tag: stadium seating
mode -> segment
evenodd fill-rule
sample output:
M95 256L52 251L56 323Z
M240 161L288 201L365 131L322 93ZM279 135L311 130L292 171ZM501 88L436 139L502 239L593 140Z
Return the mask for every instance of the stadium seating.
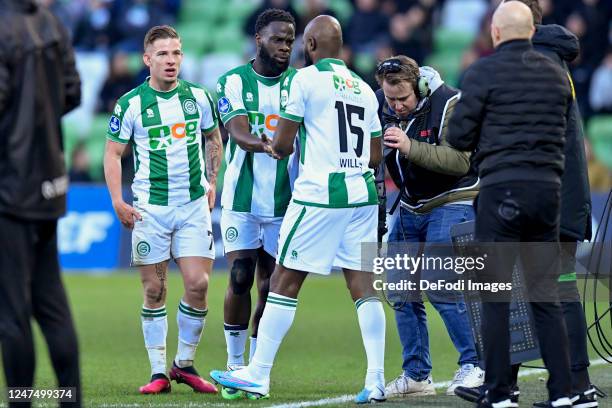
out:
M587 135L592 145L596 157L599 160L609 168L612 168L612 115L599 115L592 117L589 121L587 131Z
M457 86L460 73L462 56L472 43L474 36L472 33L465 31L460 31L453 29L440 28L434 32L434 48L433 53L426 59L426 64L435 68L441 75L443 79L448 85Z

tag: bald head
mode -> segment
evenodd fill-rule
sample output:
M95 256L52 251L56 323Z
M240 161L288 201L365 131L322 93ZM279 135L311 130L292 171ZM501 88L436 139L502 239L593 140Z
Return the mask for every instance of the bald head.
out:
M316 63L319 59L328 58L338 58L342 48L342 32L341 27L337 19L328 15L320 15L311 20L304 30L304 50L307 61L307 64Z
M535 30L533 22L533 16L529 7L519 1L506 1L500 5L494 13L491 25L491 33L494 45L496 47L503 42L516 39L531 39Z

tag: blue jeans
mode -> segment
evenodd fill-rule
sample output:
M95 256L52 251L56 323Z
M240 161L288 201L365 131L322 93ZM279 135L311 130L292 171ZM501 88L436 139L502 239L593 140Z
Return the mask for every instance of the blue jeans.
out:
M450 230L451 226L461 222L473 220L475 216L472 205L454 204L437 207L427 214L415 214L401 208L398 218L389 236L389 242L406 242L451 243ZM429 342L425 304L421 301L396 304L395 316L400 339L403 350L403 363L402 367L405 374L416 381L422 381L428 377L432 369L429 348ZM470 324L463 296L459 293L442 297L447 301L434 301L432 294L426 292L429 299L442 318L451 339L459 354L458 364L478 364L478 358ZM428 256L428 248L425 244L424 255ZM448 302L449 297L457 300L453 302Z

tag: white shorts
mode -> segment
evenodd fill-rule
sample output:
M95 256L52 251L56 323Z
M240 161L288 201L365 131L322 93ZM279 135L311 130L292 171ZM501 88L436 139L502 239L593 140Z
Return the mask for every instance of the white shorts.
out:
M278 240L282 217L264 217L245 212L239 212L222 208L221 221L221 228L223 239L225 253L239 250L250 249L255 249L263 247L265 251L273 257L276 257L278 249Z
M279 245L279 254L277 258L277 263L287 268L326 275L330 273L332 266L354 270L361 270L361 242L376 242L377 237L378 209L376 205L347 208L325 208L301 205L291 202L284 217L280 232Z
M142 215L142 221L136 221L132 233L132 265L138 266L158 263L172 258L191 257L202 257L214 259L215 255L214 242L212 232L211 216L206 197L203 197L189 203L178 206L162 206L139 203L134 203L134 207Z

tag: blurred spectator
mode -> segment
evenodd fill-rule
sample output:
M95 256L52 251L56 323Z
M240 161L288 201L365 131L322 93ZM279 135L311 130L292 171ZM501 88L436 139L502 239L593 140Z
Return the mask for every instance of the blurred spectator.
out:
M464 53L461 63L461 77L467 68L478 59L492 54L494 50L491 35L490 28L493 12L500 0L492 0L490 9L483 17L480 31L477 35L470 49ZM461 83L460 79L459 83Z
M304 29L310 20L319 15L330 15L336 18L336 14L328 6L329 0L305 0L305 5L304 10L299 16L295 16L297 24L297 30L300 34Z
M596 113L612 113L612 47L608 47L607 53L601 65L596 70L593 75L590 87L590 105L592 110Z
M109 65L109 74L102 88L96 111L99 113L108 113L112 111L118 98L135 87L135 78L130 71L129 66L129 55L123 52L118 52L111 57Z
M171 17L172 23L177 18L181 7L182 1L180 0L155 0L160 4L162 9L165 14Z
M582 4L576 6L577 13L584 21L586 29L581 39L581 51L582 49L581 63L589 67L594 69L604 57L608 43L608 33L610 21L610 13L609 0L582 0Z
M163 5L156 1L148 0L124 0L115 2L113 8L113 32L116 37L116 49L128 52L138 52L142 51L142 40L150 27L167 23L169 19L164 13Z
M419 65L423 64L425 59L430 52L432 47L431 14L431 9L427 9L417 3L404 14L395 14L391 19L389 28L389 32L391 39L391 46L395 55L405 55L415 60Z
M246 36L250 38L254 37L255 33L255 23L258 16L264 11L269 8L276 8L281 9L287 11L293 15L297 20L298 14L292 6L290 0L264 0L260 7L254 10L249 16L246 20L243 29ZM304 27L297 26L296 35L302 33Z
M381 41L385 41L388 36L389 19L380 11L378 0L357 0L355 11L349 20L345 33L345 42L353 53L371 53Z
M433 9L435 6L440 5L445 2L442 0L381 0L381 4L380 8L383 13L391 18L395 14L400 13L404 13L411 9L413 6L418 5L426 9ZM466 0L461 0L464 2ZM481 1L483 0L476 0Z
M90 8L90 0L38 0L39 4L49 9L62 23L68 30L72 37L73 35L77 24Z
M475 35L481 28L481 22L483 17L487 12L489 8L488 4L486 0L448 0L443 4L441 16L441 26L446 29L468 33Z
M110 47L111 41L111 17L110 2L103 0L90 0L88 9L77 22L73 38L75 48L79 51L105 51Z
M68 174L69 180L71 182L92 182L92 179L89 173L90 161L89 155L87 152L85 143L82 141L75 145L71 153L71 167Z

